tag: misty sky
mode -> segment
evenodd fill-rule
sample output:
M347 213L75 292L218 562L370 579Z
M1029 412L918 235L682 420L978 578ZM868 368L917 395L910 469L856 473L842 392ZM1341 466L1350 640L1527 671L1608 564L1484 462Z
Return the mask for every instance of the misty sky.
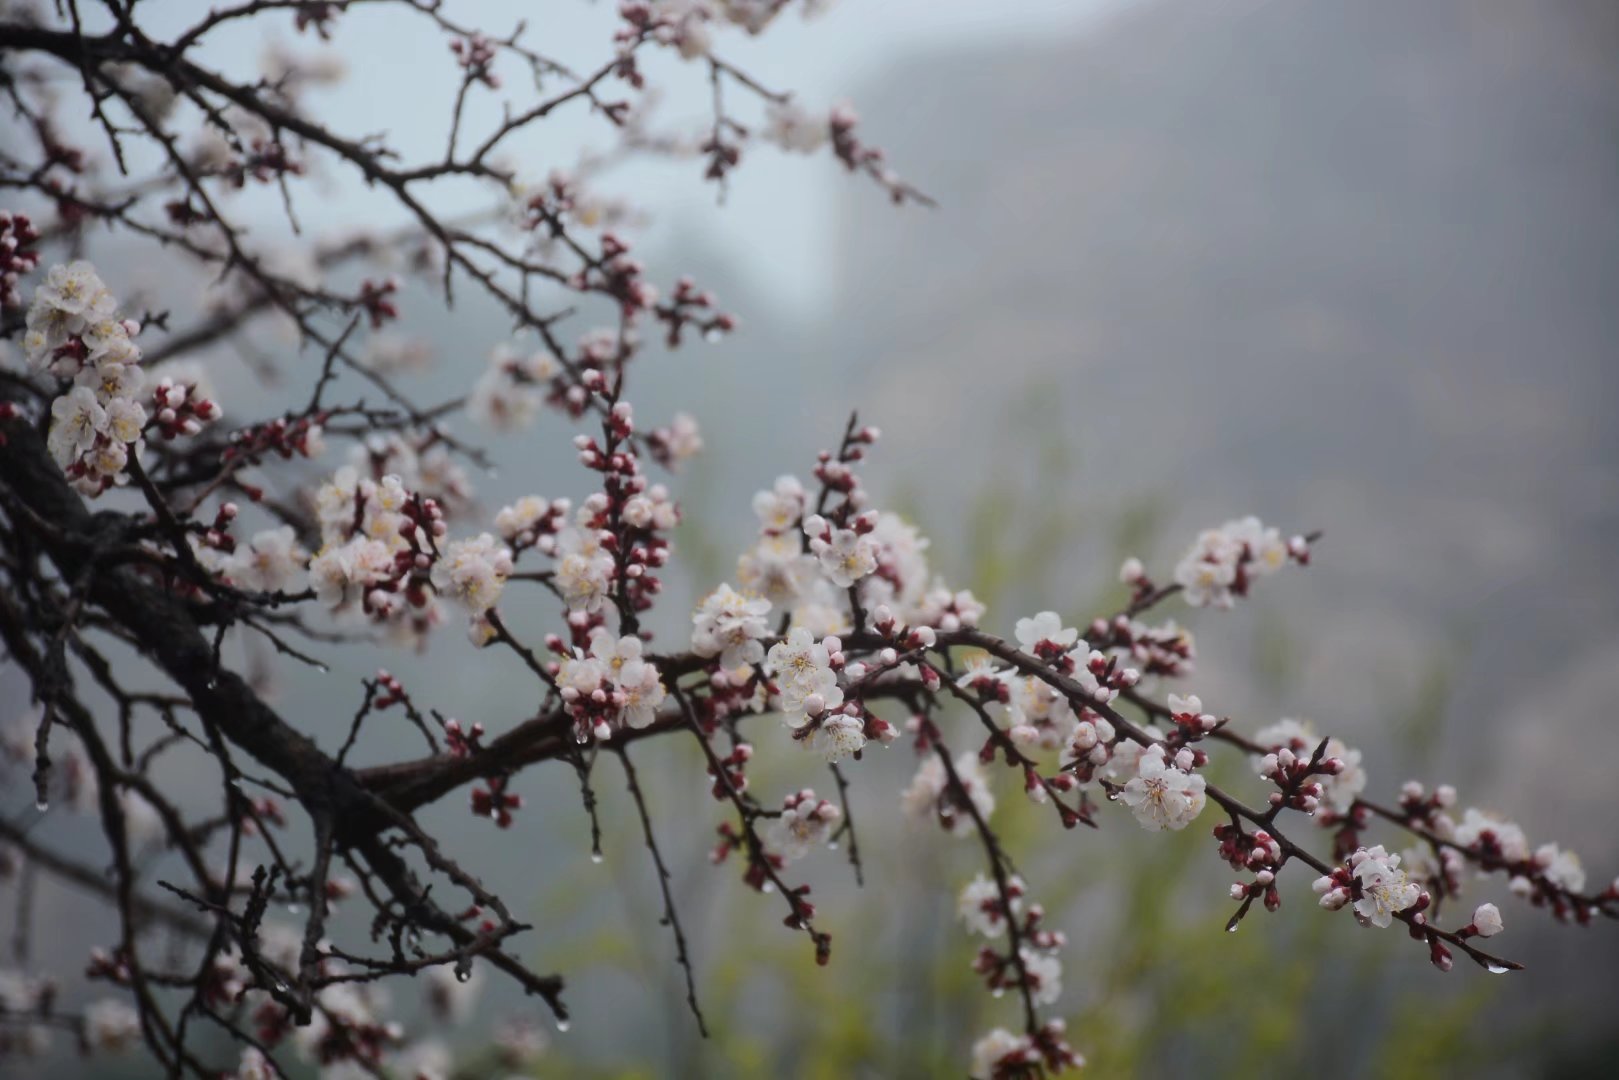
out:
M794 90L803 105L817 109L852 99L896 64L917 54L969 44L1032 42L1076 34L1130 0L842 0L823 16L807 21L789 13L757 40L730 26L715 33L715 52L776 89ZM605 182L608 190L629 194L656 219L645 235L653 246L671 235L688 240L695 229L788 309L802 311L831 294L835 199L850 179L827 153L811 163L789 159L771 147L760 147L734 175L723 212L715 213L716 190L701 179L701 162L634 166L617 171ZM411 162L441 154L457 80L456 66L437 28L388 9L357 7L339 18L330 48L368 76L309 94L305 107L338 131L353 136L386 130L387 142ZM574 2L535 5L505 0L452 2L445 9L451 19L503 34L527 17L526 44L579 70L589 70L607 58L617 4ZM507 145L521 176L541 181L553 167L570 165L579 144L607 150L612 140L604 120L571 106ZM331 168L313 180L319 196L299 190L295 205L305 228L323 229L393 221L399 210L391 200L368 198L353 179ZM683 132L698 130L710 117L706 71L644 50L649 78L664 94L660 128ZM269 37L226 29L210 39L204 59L238 81L256 77ZM498 68L509 82L500 95L481 88L471 98L467 131L474 139L496 121L502 96L522 105L536 100L521 67ZM273 230L286 228L278 194L271 188L238 195L231 206ZM159 33L180 31L211 6L202 0L152 4L146 13ZM488 206L487 189L466 187L455 193L434 191L435 206L442 209ZM301 51L320 45L314 34L297 35L288 16L278 40ZM744 121L759 116L758 104L733 93L727 102ZM873 128L864 136L881 147L886 133ZM421 123L400 127L399 117L414 117Z

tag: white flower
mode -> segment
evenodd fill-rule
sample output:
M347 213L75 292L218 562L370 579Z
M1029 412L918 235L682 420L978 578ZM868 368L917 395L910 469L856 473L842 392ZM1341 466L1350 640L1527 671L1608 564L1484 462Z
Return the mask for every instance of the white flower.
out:
M1015 1035L1003 1028L997 1027L976 1041L972 1048L972 1061L969 1074L972 1080L996 1080L1021 1066L1032 1064L1039 1057L1027 1036Z
M833 713L825 717L810 738L810 748L822 754L830 764L862 751L867 741L864 732L864 722L858 718L844 713Z
M559 557L556 568L556 582L570 610L590 613L599 610L607 597L614 569L614 559L601 546L597 531L569 525L557 533L556 550Z
M768 849L788 861L799 859L815 847L827 842L833 827L841 817L841 811L835 804L817 797L812 789L805 789L785 799L782 815L771 823L763 838Z
M91 388L80 385L55 400L52 405L52 423L48 437L48 446L56 462L64 468L95 445L97 436L106 430L108 421L107 412Z
M830 541L817 537L811 540L811 550L818 558L826 578L837 588L848 588L877 569L877 559L872 540L867 536L858 535L853 529L838 529L833 532Z
M1492 903L1483 903L1476 908L1472 920L1472 924L1478 936L1489 938L1501 933L1504 928L1499 909Z
M360 536L344 544L326 546L311 562L309 568L311 583L320 601L334 608L346 606L359 598L369 586L384 580L391 574L394 561L393 554L384 542Z
M133 399L139 396L145 377L144 371L138 364L139 357L137 353L127 357L127 362L112 361L104 358L92 367L86 367L79 372L75 380L78 384L90 387L104 403L117 398ZM114 323L121 328L121 324Z
M1049 642L1066 652L1078 647L1078 633L1076 629L1063 627L1061 617L1053 611L1044 611L1031 618L1019 619L1015 626L1015 635L1024 652L1034 654L1038 645L1043 642Z
M786 151L807 154L812 153L826 144L830 136L830 125L826 115L812 115L791 101L773 104L768 110L764 138Z
M521 535L530 534L527 543L531 543L536 526L552 512L553 506L549 501L538 496L528 495L520 498L513 504L504 507L496 514L495 525L502 538L509 542L515 542Z
M803 595L813 582L817 563L814 557L803 552L796 538L790 534L771 533L761 536L754 546L738 559L737 579L745 590L765 597L776 607L789 608Z
M1061 980L1062 964L1056 956L1025 946L1019 951L1030 986L1031 995L1036 1005L1050 1005L1060 997L1062 985Z
M1044 749L1060 748L1072 733L1077 720L1066 698L1041 678L1008 671L1004 676L1009 688L1008 717L1014 731L1025 729L1023 733L1014 737L1027 746L1037 746Z
M784 533L793 528L804 512L807 496L802 484L795 476L783 475L777 479L772 490L756 492L752 503L753 509L760 521L761 531L772 534Z
M759 640L769 633L766 617L771 608L770 601L759 597L749 597L737 592L728 584L722 584L705 598L693 616L692 649L700 656L708 657L719 656L722 668L731 670L746 664L757 664L764 658L764 649Z
M1236 577L1236 563L1221 556L1218 548L1211 552L1201 545L1179 563L1175 570L1175 579L1182 587L1184 600L1193 607L1212 606L1225 608L1232 606L1233 598L1230 588Z
M67 266L59 265L53 266L35 293L33 304L70 315L84 315L92 310L97 300L107 292L93 265L80 259Z
M580 697L588 697L607 680L606 666L596 658L576 653L573 657L565 658L560 662L558 674L559 689L576 691Z
M888 604L902 622L913 622L926 597L930 572L925 552L931 544L915 527L896 514L886 512L879 515L869 536L877 563L877 574L867 584L869 606Z
M147 415L143 406L137 402L126 398L114 398L106 403L107 426L105 430L110 437L125 444L132 444L139 440L147 419Z
M481 614L493 607L498 601L512 567L511 553L488 532L474 538L453 542L433 566L431 580L435 590L458 601L474 614Z
M542 362L525 363L507 345L499 345L492 351L487 368L474 383L468 398L467 411L474 422L503 431L526 427L536 418L543 403L542 387L556 371L555 362L548 357Z
M939 758L930 753L922 762L902 798L905 814L913 819L934 818L954 836L970 835L977 826L958 792L949 790L949 776ZM956 758L953 767L971 804L986 821L994 811L995 800L983 778L978 756L967 751Z
M1544 876L1553 884L1569 892L1578 893L1584 890L1586 883L1586 873L1577 854L1572 851L1564 850L1554 843L1547 843L1535 851L1535 862L1542 867Z
M1277 529L1267 527L1252 516L1227 522L1219 528L1203 531L1175 568L1175 581L1182 586L1186 602L1193 606L1231 607L1237 595L1244 593L1252 580L1272 573L1286 564L1293 553L1291 545L1282 540Z
M1198 816L1206 801L1206 782L1201 775L1190 774L1165 761L1164 750L1161 744L1153 744L1142 752L1135 776L1125 784L1120 798L1131 809L1139 823L1149 831L1176 830L1183 828Z
M278 528L257 533L249 543L241 544L221 562L221 571L231 582L244 590L258 592L296 592L304 587L307 576L305 568L309 555L297 542L291 525Z
M1360 848L1349 859L1353 875L1360 885L1361 898L1354 902L1355 913L1362 922L1382 928L1389 926L1394 915L1416 904L1423 890L1417 885L1409 881L1404 871L1400 869L1400 857L1379 845L1370 849Z
M792 608L790 626L794 628L803 627L818 637L848 634L853 628L843 599L824 578L817 575L804 594Z
M1266 576L1285 566L1289 556L1288 544L1281 537L1277 528L1264 526L1257 517L1250 516L1225 524L1224 530L1229 542L1246 546L1246 572L1253 577Z
M667 692L661 681L657 670L651 662L637 658L626 662L620 670L617 685L624 698L618 718L621 723L633 728L644 728L655 720L658 707L665 701Z
M958 916L966 924L968 931L992 938L1005 933L1007 905L1003 903L998 885L994 880L980 874L959 893L957 910ZM1022 882L1015 877L1009 880L1011 894L1011 912L1016 917L1022 906L1018 895L1022 890Z
M1318 774L1311 778L1322 787L1322 804L1336 814L1348 814L1357 798L1366 788L1367 776L1361 765L1362 753L1334 736L1327 739L1325 758L1334 758L1342 762L1342 769L1336 775ZM1255 732L1254 741L1273 752L1285 748L1306 762L1312 757L1321 740L1308 721L1288 717ZM1264 776L1264 756L1256 755L1250 759L1258 772ZM1175 698L1172 694L1170 698L1172 709Z
M1458 845L1467 848L1492 851L1511 864L1529 859L1529 845L1523 830L1516 824L1476 808L1468 808L1454 831L1453 840Z
M789 713L803 713L805 699L813 695L820 696L823 709L835 709L842 704L843 696L836 677L830 666L829 650L824 641L818 643L807 629L800 627L791 630L786 639L772 646L766 658L766 670L774 677L781 700L782 709Z
M141 1034L140 1020L137 1012L125 1002L114 999L103 999L90 1004L84 1011L84 1038L92 1052L122 1052L134 1044Z
M700 452L703 444L698 423L691 415L683 412L675 415L668 426L657 430L658 441L668 456L670 467L676 468Z

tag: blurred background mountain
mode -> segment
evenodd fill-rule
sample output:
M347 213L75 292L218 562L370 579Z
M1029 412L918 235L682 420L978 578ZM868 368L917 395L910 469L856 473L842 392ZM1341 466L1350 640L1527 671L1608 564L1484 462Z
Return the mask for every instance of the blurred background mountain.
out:
M1619 863L1614 772L1619 759L1619 573L1614 558L1619 499L1619 6L1601 0L1308 0L1224 3L1153 0L1118 5L1086 27L915 48L890 34L854 95L872 137L942 204L936 212L898 212L852 181L834 198L773 194L773 166L737 172L728 216L793 215L834 241L825 261L782 241L761 257L806 262L803 303L707 233L705 217L664 211L644 253L659 280L690 271L745 319L733 340L640 364L637 409L648 419L688 407L703 421L709 452L677 486L690 518L678 541L689 567L656 626L678 637L686 599L731 573L751 491L808 464L853 407L887 432L867 476L876 499L917 517L948 580L979 589L999 630L1039 604L1085 619L1118 599L1112 571L1127 552L1166 568L1198 528L1247 511L1287 528L1326 530L1315 568L1271 582L1235 614L1198 613L1200 695L1247 730L1295 714L1365 749L1372 791L1387 797L1409 776L1458 783L1464 801L1512 812L1535 841L1557 839L1580 851L1597 883ZM914 763L902 746L866 757L853 796L869 877L857 892L835 852L802 864L840 942L833 966L819 971L768 904L704 861L714 810L692 747L671 744L638 754L661 811L717 1040L695 1040L630 812L604 762L609 860L594 868L570 770L525 774L530 808L503 834L452 799L429 814L497 890L533 900L536 963L566 969L580 1020L538 1075L949 1076L974 1030L1013 1014L972 985L970 941L951 923L953 890L973 873L974 852L932 833L905 834L894 795ZM1283 911L1223 935L1225 876L1200 828L1166 841L1109 812L1100 834L1056 836L1005 787L1001 811L1036 891L1073 939L1061 1008L1100 1075L1606 1075L1619 943L1611 928L1565 929L1507 899L1504 952L1531 961L1528 973L1499 981L1470 968L1441 977L1410 942L1319 915L1299 878ZM411 671L435 704L500 730L531 708L532 688L504 655L469 654L451 631ZM563 421L497 444L502 471L478 482L489 510L520 493L578 494ZM439 323L425 302L410 312L445 360L415 385L423 400L465 383L503 322L469 296ZM284 669L280 704L314 731L358 700L354 679L398 658L377 652L321 677ZM80 962L91 906L64 894L55 951L68 971ZM762 792L830 781L818 767L765 755L753 781ZM885 16L851 2L827 21L853 41ZM377 760L415 752L407 737L376 733ZM516 616L531 636L550 628L550 611ZM1469 901L1506 895L1494 882L1470 889Z

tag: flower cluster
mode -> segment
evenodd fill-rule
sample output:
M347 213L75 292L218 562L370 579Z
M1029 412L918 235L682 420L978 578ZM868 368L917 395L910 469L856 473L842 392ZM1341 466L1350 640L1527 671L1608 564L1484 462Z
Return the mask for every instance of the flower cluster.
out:
M48 448L79 491L92 497L125 480L130 457L141 453L149 415L146 402L153 404L155 423L166 437L195 434L219 415L218 405L208 400L191 400L187 387L163 384L149 397L143 394L145 379L140 349L133 340L141 328L134 321L117 317L117 302L88 261L53 266L35 292L26 317L25 353L32 368L73 380L73 386L52 402Z
M1041 1067L1053 1073L1084 1066L1085 1061L1066 1042L1066 1028L1062 1020L1050 1020L1034 1034L1015 1035L1004 1028L994 1028L971 1046L970 1080L1019 1080L1039 1073Z
M1062 965L1056 953L1067 944L1065 934L1043 928L1044 910L1040 904L1022 904L1019 899L1023 891L1021 881L1008 879L1004 893L997 881L988 884L994 890L993 915L968 919L969 929L978 930L988 937L998 937L1002 924L1013 929L1012 942L1004 953L987 944L981 946L972 969L983 977L989 990L997 996L1010 988L1024 993L1035 1006L1052 1004L1060 997ZM967 890L976 894L986 890L973 884ZM965 892L959 903L964 906L969 898ZM979 911L983 912L985 901L979 898Z
M399 476L389 473L379 481L361 476L353 466L345 466L317 491L314 502L323 545L308 565L310 582L317 599L334 611L358 610L372 620L387 625L400 639L418 642L443 619L439 597L452 598L471 614L475 637L484 625L482 617L497 602L512 567L511 553L488 533L448 543L444 509L438 500L409 491Z
M1017 621L1014 632L1022 652L1040 661L1040 669L1015 666L996 668L989 656L976 653L968 657L965 671L957 680L958 687L1005 706L1009 738L1022 749L1065 750L1065 765L1083 761L1094 767L1107 762L1115 735L1112 725L1088 704L1106 705L1141 679L1138 670L1122 665L1118 654L1106 654L1089 646L1073 627L1065 627L1056 612L1047 611ZM1076 706L1069 692L1052 678L1053 674L1078 685L1084 701Z
M1008 879L1004 898L999 883L981 874L964 887L958 897L957 914L969 931L992 939L1005 933L1009 919L1017 917L1022 909L1021 899L1026 889L1021 878L1013 875Z
M693 615L692 649L698 656L717 658L721 669L728 671L760 663L766 657L762 640L770 633L766 617L771 609L770 600L739 593L728 584L722 584L702 601Z
M818 797L812 789L806 788L798 792L790 794L784 799L781 813L765 832L764 841L769 852L787 863L801 858L815 848L828 843L842 815L838 805Z
M468 413L477 422L496 430L511 430L529 426L536 417L562 371L555 358L545 351L536 351L522 357L508 346L502 345L493 351L483 374L473 383L468 402Z
M903 808L907 816L915 820L932 819L954 836L969 836L975 831L974 812L986 821L994 811L996 800L982 773L977 754L965 753L956 758L949 769L937 755L930 753L922 762L902 797ZM952 782L951 770L959 784Z
M1344 866L1316 880L1314 890L1320 897L1320 905L1329 910L1337 910L1352 903L1355 915L1362 924L1384 928L1389 926L1396 915L1413 908L1419 911L1429 902L1420 886L1410 881L1400 866L1401 858L1379 845L1371 848L1361 848L1352 853Z
M1286 718L1256 732L1252 741L1270 751L1253 759L1257 774L1276 783L1279 790L1271 796L1273 805L1285 804L1308 813L1314 813L1319 805L1335 815L1348 814L1368 781L1361 764L1361 751L1350 748L1335 736L1321 741L1307 721Z
M40 256L32 247L39 241L39 234L26 214L0 210L0 309L21 307L22 301L18 285L22 276L32 273L38 267Z
M1252 516L1230 521L1217 529L1205 530L1176 566L1174 576L1187 603L1195 607L1230 608L1237 597L1244 597L1255 580L1273 573L1291 561L1303 564L1308 562L1310 552L1309 541L1302 535L1283 541L1277 529L1264 526L1258 518Z
M620 728L644 728L653 722L667 694L655 665L643 656L643 641L634 635L617 638L599 626L590 635L588 650L576 649L555 664L555 679L575 723L576 738L582 743L593 737L604 741Z
M307 568L309 553L301 547L291 525L257 532L247 543L234 544L231 551L218 561L218 573L223 580L243 590L265 593L296 593L304 588L308 579Z

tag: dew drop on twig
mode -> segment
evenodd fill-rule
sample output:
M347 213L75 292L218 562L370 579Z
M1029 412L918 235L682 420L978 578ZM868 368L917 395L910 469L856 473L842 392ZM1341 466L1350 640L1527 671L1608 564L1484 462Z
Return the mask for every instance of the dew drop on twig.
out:
M556 1022L556 1028L559 1032L566 1033L571 1027L570 1021L566 1019L558 1019Z

